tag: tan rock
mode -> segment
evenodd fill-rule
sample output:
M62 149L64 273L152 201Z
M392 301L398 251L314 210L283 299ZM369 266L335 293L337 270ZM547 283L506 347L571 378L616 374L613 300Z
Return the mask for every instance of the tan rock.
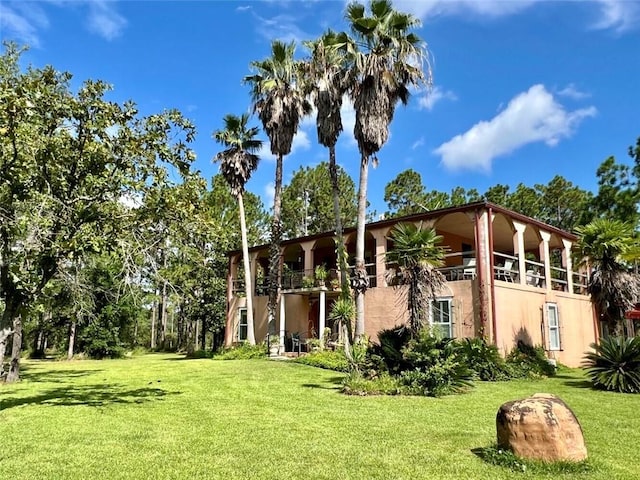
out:
M581 461L587 458L587 452L581 427L574 413L561 399L554 395L545 393L538 393L530 397L505 403L499 408L496 419L497 437L498 445L503 448L509 448L517 457L547 461Z

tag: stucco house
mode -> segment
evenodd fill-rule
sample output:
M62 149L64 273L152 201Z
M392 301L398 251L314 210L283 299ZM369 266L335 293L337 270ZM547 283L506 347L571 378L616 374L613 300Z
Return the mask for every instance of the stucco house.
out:
M542 345L550 358L570 366L578 366L585 352L598 335L598 324L586 289L587 273L573 268L571 250L577 236L489 202L481 201L460 206L370 223L366 227L365 263L371 281L365 297L366 334L375 341L380 330L392 327L406 321L407 311L395 288L385 280L385 271L392 267L385 263L385 253L394 247L389 232L398 222L415 222L434 227L447 248L446 264L441 270L447 280L446 286L433 303L430 313L430 322L447 336L457 338L472 337L484 334L506 354L521 340L534 345ZM275 323L282 348L291 349L290 340L292 334L299 334L304 338L320 338L335 326L329 324L328 313L339 293L331 279L337 277L335 233L328 233L287 240L282 243L283 278L281 299ZM246 339L246 299L244 295L241 251L229 252L226 332L225 343L229 345ZM268 332L266 277L268 266L268 245L250 248L251 275L254 283L253 301L256 339L265 338ZM344 237L351 264L355 250L355 229L346 229ZM321 264L331 273L321 284L313 281L315 268Z

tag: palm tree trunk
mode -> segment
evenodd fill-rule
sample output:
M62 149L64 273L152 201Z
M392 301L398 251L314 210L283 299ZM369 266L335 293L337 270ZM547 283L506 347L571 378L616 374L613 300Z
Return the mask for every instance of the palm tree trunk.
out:
M281 231L282 233L281 220L282 182L282 171L283 157L280 153L277 158L274 191L274 202L271 232L271 240L269 260L269 296L268 311L269 333L275 329L275 312L280 299L280 289L282 265L280 259Z
M348 275L348 266L343 235L343 229L339 199L340 199L340 194L336 161L335 144L329 147L329 171L332 191L335 222L335 228L337 239L337 249L338 265L340 272L341 298L346 299L350 299L350 289ZM353 329L351 323L347 321L346 329L350 342L353 338Z
M353 285L355 293L356 316L355 337L356 340L360 339L364 334L365 329L364 300L365 293L368 287L369 283L364 261L365 247L365 231L368 175L368 158L363 156L361 160L358 199L356 239L355 269Z
M247 232L244 206L242 192L237 195L239 209L241 232L244 273L245 287L247 316L247 340L252 345L256 345L253 308L253 293L251 277L251 271L249 258Z

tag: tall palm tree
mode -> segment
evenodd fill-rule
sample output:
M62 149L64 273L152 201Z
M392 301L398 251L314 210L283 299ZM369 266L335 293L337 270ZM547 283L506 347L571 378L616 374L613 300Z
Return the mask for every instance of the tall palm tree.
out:
M631 271L631 262L638 259L638 241L634 236L633 225L618 220L604 219L596 219L586 225L575 229L580 238L577 247L581 265L587 264L592 270L589 279L587 288L599 318L607 323L610 330L614 335L619 336L623 333L623 321L625 313L633 308L634 304L640 300L640 277Z
M394 243L392 249L386 253L386 261L395 264L396 268L389 271L392 277L387 279L395 286L407 286L405 291L409 317L409 326L413 336L424 326L427 319L429 306L447 281L437 268L444 266L445 248L439 245L444 237L437 235L433 228L424 228L421 223L418 227L413 223L398 223L391 232L391 237Z
M420 21L412 15L394 10L389 0L370 0L370 15L365 15L365 6L357 2L351 3L347 8L346 18L350 24L353 39L346 34L339 35L338 41L344 51L350 56L356 78L350 92L356 114L354 133L361 157L358 202L355 267L352 285L355 291L356 307L356 338L364 334L364 296L369 284L364 261L365 231L367 196L368 166L370 161L377 163L377 153L389 138L389 128L398 102L408 103L410 85L431 84L430 65L426 62L428 73L424 73L423 66L427 56L426 46L411 30L420 26Z
M341 295L345 300L350 297L348 278L348 267L343 238L343 228L340 205L340 196L335 147L340 134L343 130L341 115L344 94L348 91L353 70L349 69L346 55L337 48L338 35L329 29L319 40L305 42L305 46L311 51L311 58L305 65L305 89L309 92L317 111L316 122L318 139L321 144L329 149L329 169L332 191L335 226L338 247L337 252L341 276Z
M256 74L244 77L244 82L250 84L254 110L258 115L269 138L271 153L276 156L276 166L274 192L274 200L269 261L269 325L273 325L276 306L279 300L281 277L280 248L282 234L281 215L282 187L282 171L283 157L290 153L294 136L303 117L311 112L311 106L304 93L301 83L301 62L294 60L295 42L285 43L277 40L272 42L272 55L264 60L251 62L251 66Z
M223 176L229 185L232 195L235 195L238 201L240 219L244 270L247 314L247 340L252 346L256 343L254 327L251 274L248 249L247 233L243 197L246 183L258 166L259 158L255 153L261 148L262 142L254 137L260 132L257 127L247 128L249 114L244 114L239 117L228 113L224 118L224 129L215 131L213 135L214 139L226 148L215 156L215 161L220 163L220 169Z

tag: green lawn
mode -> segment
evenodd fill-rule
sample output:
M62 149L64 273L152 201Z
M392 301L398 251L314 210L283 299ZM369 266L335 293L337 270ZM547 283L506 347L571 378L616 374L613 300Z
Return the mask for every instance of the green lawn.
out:
M218 479L242 478L305 479L467 479L555 478L640 479L640 397L592 391L577 372L542 381L517 381L506 383L480 383L471 393L438 399L411 397L348 397L338 393L340 374L288 362L185 360L173 355L149 355L132 359L101 361L50 362L26 361L22 383L0 387L0 479ZM501 403L537 392L556 393L571 406L582 423L590 456L588 473L533 475L487 464L471 451L494 443L496 411Z

